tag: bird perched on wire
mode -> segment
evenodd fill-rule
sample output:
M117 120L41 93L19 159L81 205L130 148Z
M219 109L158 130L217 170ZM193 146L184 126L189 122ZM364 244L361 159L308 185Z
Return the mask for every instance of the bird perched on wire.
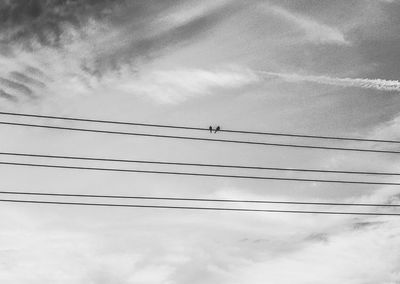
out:
M209 126L209 130L211 134L213 131L213 130L212 126Z
M215 133L217 133L218 130L219 132L221 128L220 127L220 126L217 126L214 132Z

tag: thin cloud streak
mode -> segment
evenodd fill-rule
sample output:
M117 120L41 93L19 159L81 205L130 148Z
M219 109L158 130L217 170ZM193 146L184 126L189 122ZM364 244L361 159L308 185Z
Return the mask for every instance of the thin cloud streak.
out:
M342 45L349 45L349 42L345 39L344 35L341 31L336 28L320 23L310 18L290 12L280 7L273 7L269 9L271 9L273 13L283 18L294 25L305 33L305 36L308 41L318 43L330 43Z
M8 88L15 91L16 92L23 94L30 97L34 96L33 92L30 88L23 84L10 80L3 78L0 77L0 85L5 88Z
M259 80L258 76L252 72L234 69L217 70L195 69L176 69L174 70L154 71L141 74L132 80L132 75L129 73L123 78L118 77L114 80L109 80L106 84L112 88L116 85L119 91L146 95L154 99L159 102L166 103L176 103L184 101L192 96L209 95L215 89L231 89L240 88L249 84L255 83ZM118 84L115 83L117 80Z
M9 101L15 102L17 101L16 97L15 97L12 95L1 89L0 90L0 98L5 99Z
M276 77L288 82L298 83L301 82L308 82L335 86L346 87L355 87L369 89L374 89L382 91L400 91L400 81L396 80L375 79L361 78L343 78L324 76L307 75L303 75L292 73L284 73L261 71L257 71L258 73L266 75L272 77Z

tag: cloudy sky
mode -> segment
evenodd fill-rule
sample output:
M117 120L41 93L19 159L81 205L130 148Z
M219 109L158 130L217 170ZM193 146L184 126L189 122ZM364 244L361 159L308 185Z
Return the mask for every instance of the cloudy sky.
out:
M107 0L0 0L0 111L207 127L211 124L222 128L400 140L400 76L399 61L400 39L400 2L393 0L284 1L194 0L131 1ZM304 284L317 283L400 283L400 220L395 217L370 217L187 211L116 208L100 208L2 203L0 207L0 283L119 283L123 284L248 283ZM0 125L0 151L191 162L329 169L400 172L397 155L296 149L134 137L25 128ZM1 166L0 171L0 190L251 199L348 202L398 202L398 190L394 187L239 180L196 177L163 176ZM104 129L105 125L0 116L0 121L34 122L71 127L95 127ZM68 164L146 169L195 171L200 169L106 163L69 162ZM300 143L305 140L236 135L221 132L212 136L217 138ZM199 133L107 125L107 129L122 131L150 131L164 134L210 136L209 132ZM373 143L322 141L322 145L398 150L395 145L380 145ZM44 159L0 157L1 161L50 163ZM321 178L321 175L305 175L270 173L277 176ZM394 177L380 178L357 177L364 180L395 182ZM209 171L213 173L256 174L250 171ZM289 209L287 206L268 206L272 209ZM297 206L290 209L310 209Z

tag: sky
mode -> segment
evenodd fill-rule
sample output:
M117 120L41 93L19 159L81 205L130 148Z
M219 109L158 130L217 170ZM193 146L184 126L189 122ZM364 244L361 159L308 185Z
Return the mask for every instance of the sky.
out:
M400 2L395 0L281 1L200 0L127 1L117 0L0 0L0 111L203 127L219 125L225 129L400 140L400 75L398 50L400 46ZM335 216L323 215L191 211L14 204L2 203L0 207L0 282L5 284L24 283L82 283L153 284L216 283L333 284L400 283L400 220L396 217ZM73 132L0 125L0 150L10 152L202 163L210 163L339 170L400 172L397 155L287 148ZM124 195L140 195L203 198L266 199L298 201L398 203L399 193L394 186L330 184L160 175L33 168L0 165L0 190ZM127 126L103 125L79 122L1 116L0 121L18 122L164 134L284 143L317 143L294 138L255 136L222 132L215 134ZM195 168L170 166L128 165L106 162L52 161L59 164L133 168L138 169L200 171ZM343 147L367 147L374 149L400 150L396 144L382 145L378 143L346 141L318 141L319 145ZM47 159L1 156L0 161L50 163ZM210 173L263 175L260 171L203 169ZM321 174L268 173L279 177L322 178ZM369 181L397 182L395 177L357 177ZM271 205L271 209L310 209L310 207ZM328 178L344 178L338 174ZM346 210L377 210L351 208Z

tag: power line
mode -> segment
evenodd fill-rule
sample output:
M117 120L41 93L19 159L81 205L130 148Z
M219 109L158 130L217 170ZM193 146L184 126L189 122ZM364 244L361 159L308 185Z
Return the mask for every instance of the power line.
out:
M265 204L274 204L297 205L310 205L333 206L349 206L372 207L400 207L400 204L389 204L355 203L348 203L326 202L313 202L291 201L260 200L232 199L221 199L199 198L166 197L144 196L111 195L85 194L57 193L33 192L9 191L0 191L0 194L17 195L41 196L62 197L96 198L119 199L153 200L174 201L184 201L207 202L235 203L242 203Z
M202 127L195 127L174 125L142 123L121 121L80 118L60 116L40 115L34 114L20 113L4 112L0 112L1 115L41 118L74 121L86 122L99 123L121 125L139 126L150 127L163 128L178 129L189 130L204 131L208 131L208 128ZM396 140L371 139L352 137L325 136L321 135L294 134L292 133L268 132L256 131L236 130L228 129L221 129L220 132L243 134L250 134L272 136L294 137L299 138L325 139L330 140L360 141L365 142L372 142L395 143L400 143L400 141Z
M10 156L42 158L59 159L82 160L89 161L112 162L134 163L143 164L171 165L186 166L204 167L227 168L242 169L284 171L302 172L325 173L350 174L369 175L375 175L396 176L400 175L400 173L382 172L354 171L335 170L315 169L291 168L272 167L252 166L217 164L193 163L176 162L156 161L142 160L122 159L106 158L92 157L72 156L58 155L36 154L27 153L5 152L0 152L0 155Z
M187 210L228 211L244 212L275 213L309 214L339 215L347 215L370 216L400 216L400 213L389 213L367 212L349 212L327 211L284 210L266 209L233 208L219 207L207 207L185 206L150 205L126 204L104 203L74 202L49 201L35 200L30 200L0 199L0 202L19 203L41 204L62 205L94 206L109 207L119 207L138 208L161 209Z
M339 180L315 179L292 178L276 177L255 176L241 175L212 174L206 173L183 172L167 171L140 170L132 169L107 168L74 166L54 165L45 164L27 163L8 162L0 161L0 165L24 166L35 167L54 168L63 169L86 170L103 171L116 172L137 173L154 174L173 175L192 176L207 177L230 178L244 179L265 180L287 181L302 182L309 182L332 183L349 184L372 185L376 185L399 186L400 183L390 182L379 182L361 181Z
M222 139L206 138L187 136L180 136L170 135L154 134L144 133L130 132L114 131L82 128L64 127L22 123L8 122L0 121L0 124L5 125L30 127L52 129L74 131L88 132L92 133L113 134L121 135L140 136L146 137L165 138L173 139L192 140L201 141L216 142L220 142L241 144L260 145L269 146L286 147L312 149L328 150L351 151L362 152L381 153L396 154L400 154L400 151L386 150L365 149L359 148L349 148L339 147L319 146L305 145L295 144L275 143L251 141L235 140Z

